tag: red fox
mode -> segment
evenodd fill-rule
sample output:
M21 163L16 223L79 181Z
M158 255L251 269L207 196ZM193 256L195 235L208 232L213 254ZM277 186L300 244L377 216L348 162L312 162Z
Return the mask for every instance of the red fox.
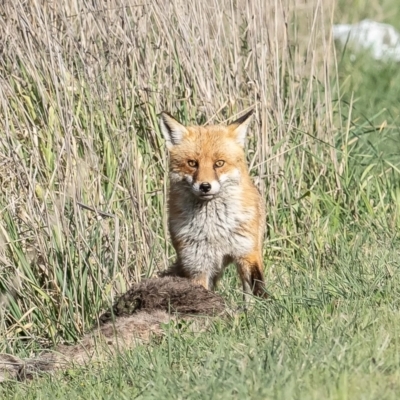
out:
M262 255L262 246L265 222L264 203L259 191L251 181L246 164L244 150L245 138L252 115L252 110L229 125L203 126L184 126L166 112L161 113L160 128L165 138L170 157L170 181L168 205L169 209L169 228L172 242L177 254L177 260L165 274L186 277L210 290L214 289L226 266L231 263L235 263L241 280L245 297L249 294L265 297Z

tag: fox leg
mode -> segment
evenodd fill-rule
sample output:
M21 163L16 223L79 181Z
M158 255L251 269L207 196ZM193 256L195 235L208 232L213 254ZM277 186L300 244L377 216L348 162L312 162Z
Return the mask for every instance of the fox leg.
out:
M205 273L199 273L193 274L189 273L187 269L183 265L179 259L167 269L158 273L158 277L163 277L172 276L186 278L195 284L201 285L208 290L213 290L213 280Z
M236 260L237 269L242 282L243 289L246 302L249 300L251 294L260 297L267 298L268 296L264 289L265 287L264 283L264 279L262 259L260 255L251 254L250 256L240 258Z
M183 266L181 262L178 260L173 264L166 270L158 273L158 277L174 276L179 277L190 279L194 284L198 284L204 287L205 289L210 290L212 289L212 280L210 286L210 280L207 274L201 273L193 275L189 273Z
M167 269L158 273L158 277L165 277L170 276L183 277L187 277L185 274L181 263L180 260L176 260L174 264L170 265Z
M209 277L206 273L199 273L201 274L196 274L196 275L189 278L193 283L198 284L202 286L206 289L208 290L212 290L212 281L211 283Z

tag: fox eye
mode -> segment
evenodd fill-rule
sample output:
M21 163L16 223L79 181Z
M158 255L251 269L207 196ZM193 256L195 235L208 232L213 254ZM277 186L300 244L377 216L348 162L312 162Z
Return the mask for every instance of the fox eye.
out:
M188 165L193 168L196 168L198 165L197 161L193 160L188 160Z
M225 161L221 160L219 160L215 162L215 167L219 168L223 166L225 163Z

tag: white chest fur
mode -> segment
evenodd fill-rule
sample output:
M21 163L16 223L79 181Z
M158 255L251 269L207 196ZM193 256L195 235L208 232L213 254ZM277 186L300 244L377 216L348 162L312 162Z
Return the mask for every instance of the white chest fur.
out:
M171 233L182 245L179 257L186 268L190 269L194 272L198 272L208 270L214 274L220 273L223 267L223 261L226 256L234 259L249 253L254 245L252 238L247 235L244 227L248 221L254 217L253 211L244 209L241 202L241 193L239 187L231 191L227 191L224 195L208 201L195 200L189 193L180 193L183 195L176 201L180 202L182 213L177 217L170 216L170 227Z

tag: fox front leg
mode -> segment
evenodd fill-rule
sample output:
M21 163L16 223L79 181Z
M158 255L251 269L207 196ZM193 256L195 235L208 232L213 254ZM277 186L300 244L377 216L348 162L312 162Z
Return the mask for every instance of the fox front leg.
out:
M205 273L200 273L188 278L195 284L197 284L202 286L206 289L208 290L212 290L213 289L213 285L212 281L209 276Z
M267 298L268 296L265 290L264 277L263 270L263 266L261 257L257 256L249 256L251 257L241 258L236 261L237 269L242 283L244 294L244 300L248 303L251 296L252 295L263 298Z

